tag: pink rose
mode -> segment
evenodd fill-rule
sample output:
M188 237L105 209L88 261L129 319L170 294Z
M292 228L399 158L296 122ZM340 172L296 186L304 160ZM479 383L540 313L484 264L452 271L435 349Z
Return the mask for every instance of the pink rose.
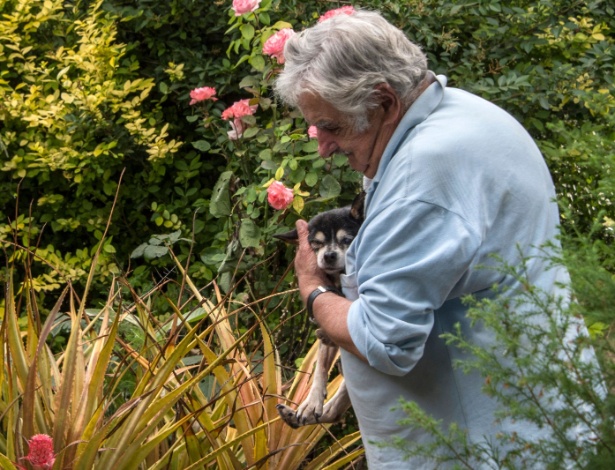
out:
M45 434L38 434L33 436L29 441L29 450L28 454L24 459L28 460L33 467L47 470L52 468L55 461L55 455L53 449L53 441L51 437Z
M210 99L210 100L215 101L218 99L214 97L216 93L215 88L211 87L202 87L194 89L190 92L190 96L192 99L190 102L190 106L198 102Z
M276 58L279 64L284 64L284 55L283 57L284 46L287 40L295 34L293 30L289 28L285 28L280 30L270 37L268 38L263 47L263 53Z
M259 105L249 105L249 99L244 99L236 102L231 106L224 110L221 115L222 119L226 120L235 119L233 118L239 119L244 116L251 115L255 113Z
M268 202L273 208L277 210L281 210L285 209L291 205L294 199L293 190L288 188L282 183L278 181L274 181L267 189L268 197Z
M249 99L244 99L236 102L231 106L224 110L221 115L222 119L231 121L231 126L232 130L227 132L228 136L230 140L238 140L242 135L247 126L241 119L242 117L254 114L258 108L258 105L249 105Z
M240 16L246 13L252 12L258 8L262 0L233 0L232 8L235 12L235 16Z
M354 7L348 5L339 8L327 11L326 13L319 17L318 22L322 22L335 16L344 14L349 15L353 14L355 11Z
M316 126L310 126L308 129L308 136L311 138L317 138L318 132L318 130Z

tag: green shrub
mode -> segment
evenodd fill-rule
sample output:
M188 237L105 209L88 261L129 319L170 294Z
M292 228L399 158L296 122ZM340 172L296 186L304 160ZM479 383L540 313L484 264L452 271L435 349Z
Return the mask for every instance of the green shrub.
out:
M31 2L4 2L0 10L0 113L3 160L0 173L0 183L4 189L0 195L0 240L10 240L27 247L34 246L37 259L51 264L57 269L46 273L54 279L39 280L43 289L59 288L58 283L83 279L96 246L100 242L117 192L119 196L118 216L105 243L100 274L120 273L121 268L113 257L120 239L130 238L130 227L143 227L144 216L141 211L149 192L148 187L164 167L161 163L171 159L181 144L168 136L168 125L161 122L155 110L144 112L141 108L155 84L153 80L138 75L139 64L129 55L127 46L115 41L116 19L101 10L101 2L93 3L84 14L59 1Z

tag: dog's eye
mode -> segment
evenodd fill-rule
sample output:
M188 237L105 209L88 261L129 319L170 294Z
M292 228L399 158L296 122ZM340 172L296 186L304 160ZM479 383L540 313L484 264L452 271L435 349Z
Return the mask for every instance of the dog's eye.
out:
M323 247L324 245L324 243L318 240L310 240L309 243L313 250L316 251Z
M340 243L344 245L348 245L349 246L352 242L354 238L349 236L345 236L347 237L343 237L340 241Z

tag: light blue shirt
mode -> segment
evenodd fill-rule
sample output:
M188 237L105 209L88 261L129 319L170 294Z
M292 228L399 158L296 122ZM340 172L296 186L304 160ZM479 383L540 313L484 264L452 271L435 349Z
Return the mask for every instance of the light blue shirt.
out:
M490 297L494 285L516 289L516 281L484 266L495 266L494 254L513 266L519 264L520 252L531 257L541 245L557 236L559 220L553 183L541 153L530 136L512 116L493 104L464 91L446 87L446 77L440 75L407 112L389 142L367 194L365 221L347 256L346 276L343 281L345 295L354 300L349 310L348 327L356 347L367 358L369 365L342 350L343 371L361 431L370 469L421 468L422 462L407 462L394 450L375 447L370 442L391 442L393 436L402 436L410 442L422 442L427 436L397 424L403 413L389 411L399 404L399 397L415 402L446 425L454 421L468 430L471 439L492 438L504 427L526 433L534 430L526 425L494 424L495 403L480 391L484 380L477 374L465 374L452 366L463 354L438 337L459 323L466 338L478 345L490 346L495 340L492 332L470 324L459 298L467 294ZM529 280L547 292L555 292L557 283L569 281L564 268L549 269L541 258L531 258L528 267Z

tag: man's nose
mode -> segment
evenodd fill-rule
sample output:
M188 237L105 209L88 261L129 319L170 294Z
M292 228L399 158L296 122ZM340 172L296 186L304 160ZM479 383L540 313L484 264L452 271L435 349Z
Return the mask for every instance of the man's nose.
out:
M318 139L318 152L322 158L327 158L337 151L338 147L335 141L324 136L323 137L319 130Z

